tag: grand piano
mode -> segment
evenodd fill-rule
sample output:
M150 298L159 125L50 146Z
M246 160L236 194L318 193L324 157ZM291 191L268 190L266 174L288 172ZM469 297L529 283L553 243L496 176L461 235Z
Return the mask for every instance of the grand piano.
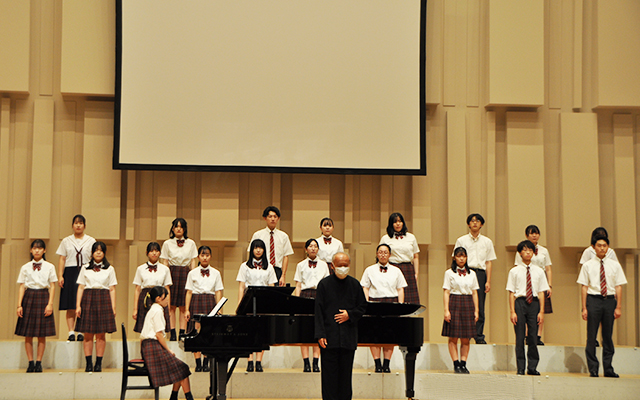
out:
M236 310L236 315L194 315L193 319L200 323L200 330L187 333L180 342L181 349L188 352L201 352L212 360L212 368L210 374L210 394L206 400L226 400L226 386L240 357L248 357L251 353L266 350L275 345L288 345L317 344L314 335L314 300L292 296L293 287L249 287ZM414 393L415 361L423 342L423 319L415 316L425 310L424 306L413 304L397 304L369 302L364 316L359 321L358 340L359 346L382 345L398 345L404 356L405 368L406 398L413 399ZM228 363L233 359L230 367Z

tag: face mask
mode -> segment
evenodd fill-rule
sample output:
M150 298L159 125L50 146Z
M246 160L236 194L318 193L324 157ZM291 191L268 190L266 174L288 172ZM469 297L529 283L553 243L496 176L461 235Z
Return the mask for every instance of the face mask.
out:
M345 278L349 271L349 267L347 266L345 267L335 267L335 273L337 277L341 279Z

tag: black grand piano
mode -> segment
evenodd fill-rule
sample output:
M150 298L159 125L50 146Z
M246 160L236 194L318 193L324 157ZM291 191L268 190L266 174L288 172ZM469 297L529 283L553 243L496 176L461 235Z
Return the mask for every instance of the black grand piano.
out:
M207 399L226 400L226 385L240 357L248 357L251 353L269 349L272 345L289 345L316 344L314 336L314 300L292 296L293 287L249 287L238 307L235 315L218 315L214 316L194 315L194 320L200 322L200 331L189 332L180 342L181 349L188 352L200 352L211 358L212 366L210 374L210 395ZM413 304L372 303L368 303L366 314L359 320L358 345L398 345L403 354L405 363L406 397L412 399L414 394L415 361L423 342L423 318L412 317L424 311L424 306ZM234 359L230 367L228 362Z

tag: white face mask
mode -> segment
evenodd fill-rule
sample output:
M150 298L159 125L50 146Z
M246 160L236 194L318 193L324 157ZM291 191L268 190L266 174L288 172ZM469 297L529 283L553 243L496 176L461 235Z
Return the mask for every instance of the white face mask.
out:
M346 267L335 267L335 273L337 277L341 279L345 278L349 271L349 266L344 266Z

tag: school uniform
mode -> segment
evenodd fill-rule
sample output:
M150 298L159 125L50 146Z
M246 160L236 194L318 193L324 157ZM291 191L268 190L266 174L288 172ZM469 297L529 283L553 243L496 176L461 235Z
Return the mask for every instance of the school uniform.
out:
M178 239L174 237L165 241L162 246L160 258L168 261L171 273L171 277L173 284L171 294L171 306L180 307L185 306L185 301L186 291L185 287L187 276L190 270L191 261L198 256L196 243L191 239Z
M534 255L531 260L531 264L540 267L544 271L546 277L546 266L552 265L549 254L548 250L544 247L540 245L536 245L536 250L534 251ZM545 306L544 308L545 314L549 314L553 313L551 298L548 296L548 292L545 292ZM522 263L522 259L519 253L516 251L515 258L515 264Z
M326 237L323 235L316 239L319 249L317 257L326 262L329 268L330 274L334 273L331 267L332 265L332 260L334 255L340 252L344 252L343 242L332 236Z
M113 266L106 267L103 263L97 264L92 262L81 268L77 283L85 286L81 302L81 316L76 320L75 331L86 333L98 334L103 333L112 333L116 331L115 317L110 295L110 287L117 285L115 270Z
M408 285L405 289L405 303L420 304L417 282L415 276L415 267L413 264L414 255L420 252L417 241L414 235L408 232L401 234L398 232L394 232L393 238L386 234L380 239L380 244L385 244L389 246L391 250L389 261L391 264L401 269L402 272Z
M467 252L467 264L476 274L479 286L477 291L478 295L479 317L476 323L476 342L485 343L484 327L485 319L485 302L486 298L485 287L487 281L486 270L486 262L496 260L496 256L493 243L489 238L481 234L475 238L469 233L462 236L457 239L454 248L463 247Z
M171 273L168 267L158 262L154 264L148 262L137 267L135 276L133 282L134 285L140 286L141 290L138 300L137 309L137 319L133 330L138 333L142 330L146 314L148 310L144 305L146 296L153 287L158 286L166 287L172 285ZM169 322L169 312L168 307L165 307L165 319ZM166 331L170 332L170 324L167 322Z
M76 239L74 235L67 236L61 242L55 254L65 257L65 267L63 272L64 284L60 291L59 310L75 310L76 306L77 284L77 280L81 267L90 261L92 253L91 249L96 240L92 237L85 234L82 238Z
M260 239L265 243L267 259L273 267L278 280L279 281L282 275L282 270L283 260L285 256L293 255L294 253L289 237L286 233L276 228L272 232L267 226L263 229L259 230L254 233L249 244L248 251L250 251L251 243L256 239Z
M407 287L407 283L400 269L388 263L386 266L377 263L366 268L361 279L361 287L369 289L369 301L374 301L390 303L398 302L398 289Z
M271 286L278 282L273 266L270 263L265 270L254 259L251 268L247 266L246 262L241 264L237 275L236 281L240 282L244 282L246 287L253 286Z
M539 361L539 355L537 347L537 317L540 312L540 304L537 293L549 290L549 287L543 271L538 267L532 265L528 266L523 263L518 263L509 272L506 290L514 293L515 299L514 310L517 316L517 322L514 327L516 336L516 359L518 372L523 372L526 366L529 371L535 371ZM526 359L524 347L525 331L527 331L528 349ZM528 284L527 273L530 276L531 292L528 292Z
M188 365L180 360L174 355L170 353L158 342L156 333L165 330L166 322L164 315L163 307L155 302L150 308L146 315L142 331L140 335L141 341L141 353L149 372L151 383L153 387L165 386L173 383L182 381L191 374Z
M579 261L581 265L592 259L596 259L597 257L595 250L592 246L588 246L583 252L580 261ZM619 262L615 252L612 248L609 248L606 253L605 258L610 259L614 261Z
M49 292L50 284L58 281L55 267L53 264L41 259L39 262L31 261L25 264L21 267L17 283L24 284L25 290L21 304L23 312L23 316L18 318L15 330L15 335L27 337L44 337L56 335L55 324L53 313L45 318L45 309L49 302Z
M451 315L451 322L444 321L441 335L454 338L474 338L476 334L475 319L474 315L475 309L473 301L473 291L479 290L479 286L475 272L471 270L457 268L455 273L452 269L447 269L444 276L443 289L449 290L449 311Z
M307 257L306 259L297 264L297 265L293 281L301 283L301 290L300 297L305 298L315 298L316 294L317 286L320 280L330 275L328 266L326 262L316 257L315 260L311 260Z
M215 293L224 289L221 276L218 270L210 266L204 268L200 266L189 272L186 284L186 289L192 292L189 309L191 317L188 323L187 333L195 329L195 322L192 317L196 314L208 314L215 307L216 303Z
M614 321L614 311L617 306L617 300L615 296L617 286L628 284L621 264L606 256L602 261L598 258L589 260L582 265L577 283L588 287L586 304L587 312L587 340L585 351L589 371L593 375L598 375L599 363L596 354L596 338L599 326L602 325L603 368L605 375L613 374L612 359L615 351L612 337ZM604 283L601 277L602 269L604 269Z

